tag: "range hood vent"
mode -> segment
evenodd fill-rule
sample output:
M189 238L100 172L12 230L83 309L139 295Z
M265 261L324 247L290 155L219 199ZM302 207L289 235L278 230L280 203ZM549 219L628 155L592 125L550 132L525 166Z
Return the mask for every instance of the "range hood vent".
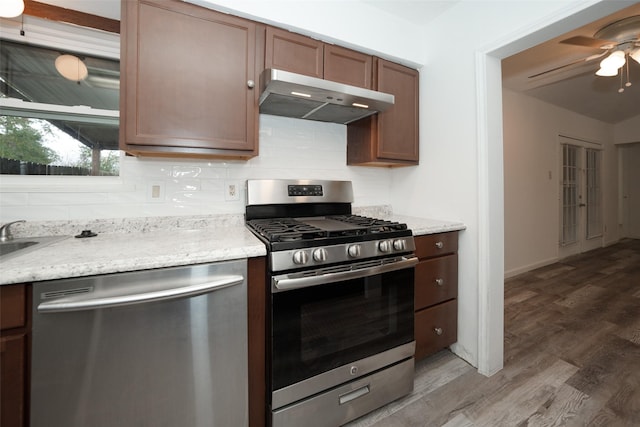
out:
M394 95L335 82L275 69L265 69L261 75L260 113L288 117L344 124L352 122L385 110L394 104Z

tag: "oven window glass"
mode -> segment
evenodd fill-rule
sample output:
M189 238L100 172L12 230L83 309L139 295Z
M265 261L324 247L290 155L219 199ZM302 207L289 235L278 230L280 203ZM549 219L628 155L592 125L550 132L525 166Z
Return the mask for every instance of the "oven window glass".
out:
M324 372L412 341L414 332L413 280L415 271L411 268L362 278L272 294L272 391Z

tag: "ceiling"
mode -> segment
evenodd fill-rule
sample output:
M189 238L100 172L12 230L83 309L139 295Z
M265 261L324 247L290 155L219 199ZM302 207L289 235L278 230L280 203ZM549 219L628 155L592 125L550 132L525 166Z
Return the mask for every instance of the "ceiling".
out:
M640 15L640 2L632 6L514 55L503 60L503 84L505 88L523 93L558 106L595 119L614 124L640 114L640 64L629 60L630 74L633 85L619 94L620 77L599 77L594 74L598 67L599 59L580 63L534 78L530 76L586 58L600 51L596 49L559 43L572 36L592 37L602 27L612 22L628 16ZM462 1L466 0L359 0L364 3L417 25L425 25ZM40 0L40 1L112 18L119 19L119 0Z
M597 31L608 24L630 16L640 15L640 2L630 7L581 27L502 60L503 86L586 116L613 124L640 115L640 64L632 60L628 60L630 80L633 86L626 87L624 92L618 93L621 82L620 75L612 77L595 76L601 58L585 61L584 59L604 51L597 48L577 46L559 42L575 36L593 37ZM579 60L577 64L535 77L531 76L571 63ZM625 74L623 83L627 81Z
M360 2L370 5L390 14L417 25L423 25L436 18L459 2L461 0L360 0Z

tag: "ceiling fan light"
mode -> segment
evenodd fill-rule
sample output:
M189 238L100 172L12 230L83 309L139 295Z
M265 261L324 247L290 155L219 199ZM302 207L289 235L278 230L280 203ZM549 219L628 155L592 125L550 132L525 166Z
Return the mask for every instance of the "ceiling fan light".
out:
M630 53L629 56L637 62L640 63L640 47Z
M88 74L88 69L82 60L73 55L64 54L57 57L55 61L55 69L65 78L72 81L80 81L85 79Z
M623 66L626 62L625 53L622 51L616 51L611 53L608 57L601 61L600 65L601 69L604 68L610 69L613 68L617 69Z
M595 74L599 76L616 76L618 73L618 68L611 68L601 67Z
M0 17L9 18L17 17L23 13L25 5L23 0L3 0L0 3Z

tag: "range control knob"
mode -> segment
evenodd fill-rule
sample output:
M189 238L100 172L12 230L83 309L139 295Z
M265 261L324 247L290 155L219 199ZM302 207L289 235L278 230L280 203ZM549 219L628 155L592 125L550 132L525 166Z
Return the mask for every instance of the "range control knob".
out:
M348 248L348 255L353 258L356 258L360 256L361 254L361 245L357 244L353 244L355 245L350 245Z
M392 249L392 242L389 240L382 240L384 241L380 241L378 245L380 251L384 253L390 252Z
M323 262L327 260L327 252L324 248L320 248L313 251L313 259L317 262Z
M294 264L303 265L307 263L308 261L308 255L306 251L295 251L293 255L293 260Z
M401 239L399 239L393 241L393 246L394 250L398 251L402 251L406 250L406 244L405 240Z

